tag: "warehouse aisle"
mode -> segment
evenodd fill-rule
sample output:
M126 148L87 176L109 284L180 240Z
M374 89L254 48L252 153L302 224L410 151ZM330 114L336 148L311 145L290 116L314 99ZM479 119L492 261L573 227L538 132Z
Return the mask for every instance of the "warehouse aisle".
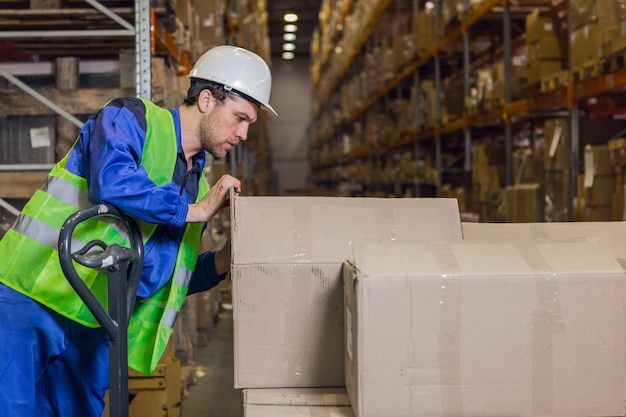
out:
M233 332L232 309L222 308L215 326L209 336L208 342L205 346L199 347L196 353L196 359L199 373L196 383L189 387L188 396L182 400L182 417L242 417L242 410L241 391L233 388L234 381L233 364Z

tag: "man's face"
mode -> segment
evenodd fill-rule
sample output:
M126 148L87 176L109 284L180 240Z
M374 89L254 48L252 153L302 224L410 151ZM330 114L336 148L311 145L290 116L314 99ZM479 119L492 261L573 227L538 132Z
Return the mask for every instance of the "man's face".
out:
M249 126L256 121L258 109L255 105L244 99L230 94L223 103L215 102L211 109L205 114L201 121L198 134L202 147L212 155L217 158L222 158L240 142L246 140Z

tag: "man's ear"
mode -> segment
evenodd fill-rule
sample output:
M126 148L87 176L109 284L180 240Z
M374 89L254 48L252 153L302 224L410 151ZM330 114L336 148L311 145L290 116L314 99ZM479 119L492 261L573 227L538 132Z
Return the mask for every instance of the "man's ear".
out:
M204 89L199 93L198 97L197 102L199 109L201 112L205 112L209 111L215 100L211 93L209 89Z

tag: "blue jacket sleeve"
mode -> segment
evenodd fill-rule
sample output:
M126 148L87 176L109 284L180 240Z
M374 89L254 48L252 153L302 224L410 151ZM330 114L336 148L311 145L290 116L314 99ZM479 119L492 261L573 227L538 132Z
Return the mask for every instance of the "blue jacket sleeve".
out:
M152 182L141 164L145 133L141 128L136 118L130 110L124 107L105 106L94 119L90 120L88 128L89 141L88 152L89 163L86 174L89 187L89 198L92 203L106 202L112 204L131 215L147 222L157 224L167 224L179 226L184 224L188 209L187 202L176 185L170 184L159 186Z
M219 284L219 282L226 278L227 274L218 275L214 263L214 252L208 251L199 255L195 270L192 275L189 288L188 295L194 294L208 290Z

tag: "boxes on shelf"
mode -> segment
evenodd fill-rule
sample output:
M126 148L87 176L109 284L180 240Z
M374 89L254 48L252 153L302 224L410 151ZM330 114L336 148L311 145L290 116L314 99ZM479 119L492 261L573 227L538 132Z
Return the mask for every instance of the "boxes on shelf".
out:
M535 85L540 82L542 78L562 70L564 62L567 57L567 40L566 33L561 26L562 22L558 19L552 16L540 15L537 9L526 16L526 42L528 69L528 81L531 85Z
M431 13L430 14L424 13L418 13L412 17L412 26L413 40L417 53L428 51L435 41L435 15Z
M625 14L624 8L625 4L624 0L577 0L571 2L570 10L571 16L572 29L576 30L590 23L599 23L601 28L603 27L615 25L619 22L624 20Z
M526 42L531 43L539 41L543 37L560 37L561 23L551 15L544 15L540 14L538 9L536 9L527 15L525 23Z
M7 116L2 118L3 122L0 126L0 164L51 164L55 162L55 149L56 139L55 116L38 116L25 115L21 116Z
M211 47L226 43L225 11L226 3L217 1L196 1L192 2L185 0L189 4L179 6L180 13L184 16L181 20L183 29L187 28L189 40L188 39L190 56L192 61L196 59L204 52ZM255 49L255 45L248 41L248 49ZM256 25L247 25L241 29L245 30L250 26Z
M567 58L567 42L566 38L559 37L555 36L544 36L540 37L534 42L527 45L528 61L544 60L562 60Z
M570 182L570 172L568 168L567 170L546 170L544 182L546 199L546 203L545 220L550 222L559 221L567 221L569 218L571 199Z
M570 47L571 55L571 69L575 71L584 66L597 61L600 55L602 40L602 28L598 22L594 22L587 24L571 33L571 43ZM583 79L594 74L581 74Z
M612 202L612 220L626 220L625 196L626 172L626 139L621 138L608 141L609 155L614 174L615 182L615 187Z
M232 195L231 200L231 230L233 250L232 268L235 374L235 388L304 387L343 386L343 287L341 283L341 263L351 257L350 243L355 239L392 240L461 239L460 216L456 200L436 198L409 199L298 197L243 197Z
M529 149L531 148L519 148L514 150L513 155L513 179L516 184L541 183L543 182L544 174L543 148Z
M347 390L356 417L464 415L470 417L498 417L503 415L556 416L622 415L624 410L624 271L609 251L595 241L570 239L533 241L471 241L410 243L396 242L353 242L354 264L344 263L346 346L345 357Z
M608 146L596 146L586 145L584 155L584 174L581 176L578 199L582 209L580 213L583 221L607 221L612 220L612 210L613 198L615 191L615 178L610 160L610 152Z
M546 77L559 72L563 69L563 60L535 60L528 62L528 83L531 85L536 85L541 83L542 78Z
M493 221L496 215L498 196L502 189L504 183L505 163L505 157L504 148L500 146L488 144L478 144L473 146L472 151L472 180L473 200L478 206L477 208L483 221Z
M544 220L545 212L545 190L541 184L537 183L533 184L519 184L506 187L503 192L503 201L504 221L509 222L540 222Z

